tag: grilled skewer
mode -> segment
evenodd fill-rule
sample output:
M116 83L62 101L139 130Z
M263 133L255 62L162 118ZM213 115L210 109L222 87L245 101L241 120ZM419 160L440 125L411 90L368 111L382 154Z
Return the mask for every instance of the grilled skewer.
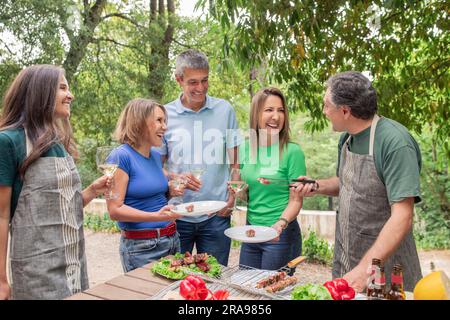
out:
M274 293L275 292L280 291L289 286L296 283L297 282L297 278L293 276L277 282L267 287L266 286L266 291L270 293Z
M275 283L284 279L287 275L287 273L285 272L279 272L276 274L272 275L257 282L256 287L257 288L263 288L271 285Z

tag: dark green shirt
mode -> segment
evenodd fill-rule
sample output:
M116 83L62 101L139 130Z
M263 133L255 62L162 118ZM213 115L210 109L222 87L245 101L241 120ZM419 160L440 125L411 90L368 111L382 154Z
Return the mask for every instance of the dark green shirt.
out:
M409 197L414 197L416 203L421 201L420 196L420 172L422 163L419 146L415 140L404 126L393 120L382 117L379 121L375 132L374 145L374 160L377 173L386 188L390 205ZM370 127L361 132L351 136L349 143L349 150L354 153L363 155L369 153ZM341 135L339 143L337 175L339 175L339 170L341 150L343 145L349 136L348 132Z
M12 187L11 212L11 217L12 217L17 205L18 200L22 187L23 182L20 177L19 168L26 156L26 143L24 131L21 127L20 129L13 129L0 131L0 185ZM62 144L54 144L42 157L64 157L68 154Z

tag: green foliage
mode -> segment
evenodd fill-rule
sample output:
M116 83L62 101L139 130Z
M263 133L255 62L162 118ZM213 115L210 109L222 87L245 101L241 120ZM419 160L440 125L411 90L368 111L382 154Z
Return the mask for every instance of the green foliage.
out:
M309 229L307 238L303 240L302 245L302 251L304 256L306 256L308 261L314 263L319 263L331 266L333 258L333 246L329 244L326 240L321 238L313 231Z
M436 143L432 138L429 130L424 130L422 135L416 137L420 144L421 148L423 164L421 174L421 190L422 202L416 205L416 209L414 229L414 235L418 246L423 249L439 249L450 248L450 204L449 200L450 190L450 181L448 173L449 164L442 145Z
M105 232L116 233L121 231L118 227L116 222L110 219L108 213L104 213L103 216L101 216L97 214L88 214L90 213L84 215L84 227L91 230L95 232Z
M433 138L444 144L445 151L450 157L450 151L447 139L450 134L449 93L450 71L448 2L439 0L417 1L393 1L389 0L365 1L332 0L316 1L238 1L216 0L210 11L210 18L220 23L224 31L223 39L226 43L221 50L225 59L235 59L237 65L247 68L263 68L271 83L284 83L293 97L292 106L303 111L307 111L311 118L306 127L311 132L319 131L326 127L326 121L321 111L323 84L328 77L340 71L351 70L369 70L374 77L374 85L379 93L379 109L381 114L396 120L419 134L426 124L432 124ZM205 7L210 1L200 0L199 5Z

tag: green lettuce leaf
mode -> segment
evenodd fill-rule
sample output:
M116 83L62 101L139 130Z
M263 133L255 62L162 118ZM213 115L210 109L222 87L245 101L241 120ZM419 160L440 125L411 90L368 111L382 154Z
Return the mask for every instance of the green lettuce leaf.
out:
M332 298L329 292L323 285L317 284L307 284L305 285L297 286L292 290L291 295L292 299L295 300L332 300Z

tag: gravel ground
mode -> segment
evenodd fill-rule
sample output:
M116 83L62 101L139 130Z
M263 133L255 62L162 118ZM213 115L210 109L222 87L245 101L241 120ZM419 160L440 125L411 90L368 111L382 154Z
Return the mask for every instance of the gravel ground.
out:
M94 232L85 228L86 248L87 262L90 287L97 285L122 274L123 274L119 256L119 241L120 235L117 233L112 234L110 233ZM295 275L299 278L299 283L323 283L331 278L331 269L325 266L303 262L298 265ZM450 250L433 250L431 251L419 251L419 257L422 268L423 275L430 273L430 262L433 262L437 270L444 270L450 277ZM239 258L239 248L232 248L229 260L229 266L234 266L238 264Z

